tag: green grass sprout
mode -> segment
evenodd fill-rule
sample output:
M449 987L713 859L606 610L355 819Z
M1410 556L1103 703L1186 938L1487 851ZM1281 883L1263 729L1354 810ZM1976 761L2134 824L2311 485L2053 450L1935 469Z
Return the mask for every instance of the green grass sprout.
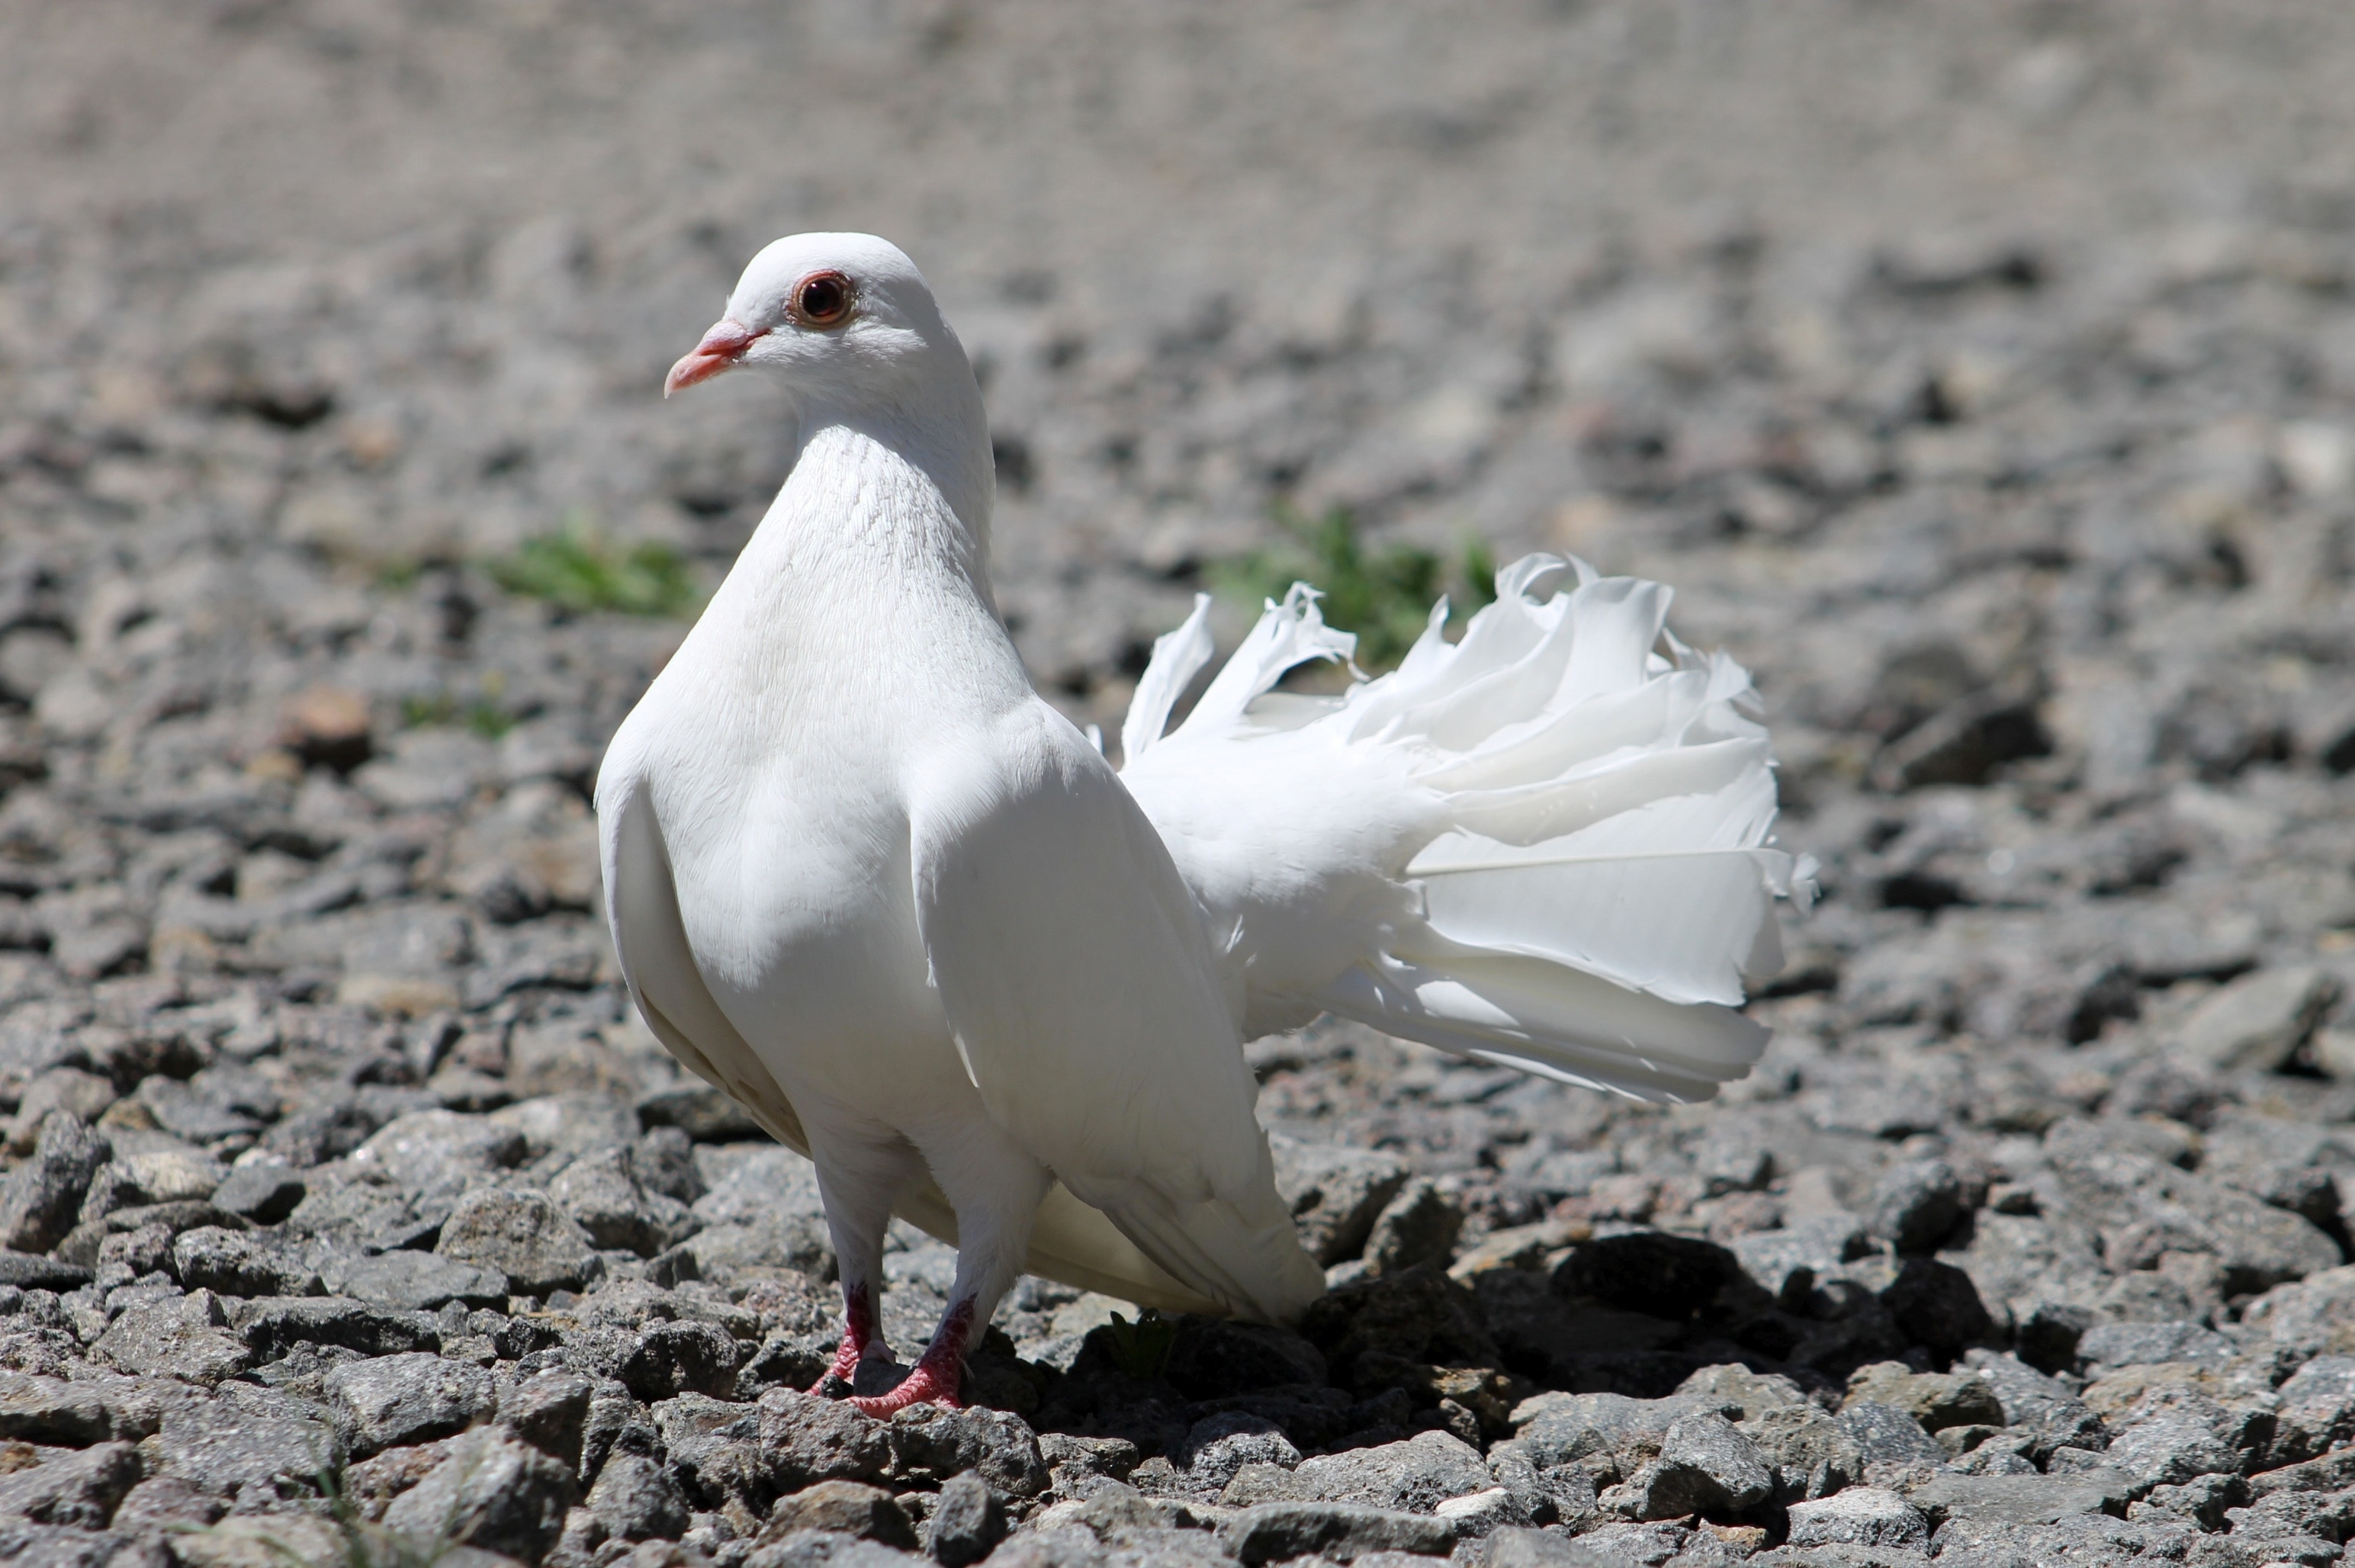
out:
M655 540L623 546L575 517L556 532L527 539L511 554L486 560L484 568L507 592L545 602L575 614L608 611L645 616L674 617L689 612L700 599L687 560L673 547Z
M1272 548L1209 565L1206 574L1213 592L1256 610L1266 599L1280 600L1294 581L1306 581L1323 593L1322 611L1327 624L1358 634L1357 665L1375 674L1394 667L1423 631L1432 605L1443 592L1450 597L1452 621L1465 617L1494 599L1494 557L1486 542L1476 538L1465 541L1453 568L1435 552L1404 543L1369 550L1359 536L1359 523L1353 510L1337 504L1313 518L1287 501L1277 504L1273 519L1284 539Z

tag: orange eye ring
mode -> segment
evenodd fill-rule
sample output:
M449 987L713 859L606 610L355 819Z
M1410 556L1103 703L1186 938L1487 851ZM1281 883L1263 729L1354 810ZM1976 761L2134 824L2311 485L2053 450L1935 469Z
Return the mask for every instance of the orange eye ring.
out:
M792 308L797 322L806 326L826 329L842 324L851 313L853 291L850 280L839 271L825 271L808 276L796 284L792 293Z

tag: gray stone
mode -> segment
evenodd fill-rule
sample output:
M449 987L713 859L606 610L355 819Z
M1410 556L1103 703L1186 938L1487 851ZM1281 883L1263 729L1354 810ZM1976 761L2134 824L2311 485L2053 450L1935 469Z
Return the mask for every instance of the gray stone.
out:
M1948 1472L1934 1476L1912 1492L1908 1500L1936 1525L1947 1520L1979 1520L2033 1526L2077 1516L2121 1511L2132 1487L2123 1473L2100 1467L2069 1473L2035 1476L1970 1476Z
M848 1480L821 1481L780 1501L762 1539L766 1541L813 1531L848 1535L911 1552L918 1545L913 1525L891 1493L879 1487Z
M256 1357L240 1337L229 1331L228 1316L218 1299L209 1291L198 1290L184 1297L130 1307L118 1316L91 1347L93 1357L133 1376L163 1375L208 1384L238 1374L252 1364Z
M1831 1497L1794 1504L1790 1509L1788 1543L1795 1548L1843 1545L1904 1550L1925 1546L1930 1530L1923 1515L1897 1493L1876 1488L1856 1487Z
M73 1227L94 1178L112 1157L112 1146L67 1111L52 1111L41 1123L35 1152L0 1184L0 1246L28 1254L49 1252Z
M2200 1424L2176 1416L2163 1415L2128 1424L2115 1433L2105 1456L2107 1463L2126 1474L2137 1496L2158 1485L2185 1483L2205 1475L2239 1472L2242 1457Z
M1678 1519L1697 1513L1736 1514L1765 1500L1774 1491L1775 1476L1760 1449L1721 1415L1703 1413L1683 1418L1668 1428L1657 1458L1644 1463L1627 1480L1602 1493L1599 1501L1603 1510L1639 1520Z
M0 1249L0 1286L56 1291L70 1290L91 1281L91 1268L55 1258Z
M229 1314L231 1324L247 1346L263 1361L276 1360L299 1345L336 1346L373 1357L440 1349L440 1332L436 1320L422 1313L393 1311L343 1296L317 1297L258 1297L238 1302Z
M1913 1416L1927 1432L1935 1433L1946 1427L1974 1424L2005 1425L2005 1409L1990 1380L1977 1373L1920 1373L1902 1362L1881 1362L1859 1368L1848 1381L1847 1400L1855 1403L1876 1403L1897 1408Z
M1700 1369L1687 1378L1675 1392L1679 1394L1713 1396L1738 1408L1739 1414L1729 1413L1729 1419L1753 1421L1768 1411L1807 1404L1807 1398L1796 1381L1782 1374L1760 1373L1737 1362Z
M2321 1356L2307 1362L2275 1391L2276 1432L2265 1454L2266 1468L2296 1463L2355 1441L2355 1356Z
M2279 1068L2298 1050L2339 994L2337 980L2328 970L2311 965L2255 971L2225 985L2193 1008L2177 1029L2176 1042L2187 1054L2222 1072L2268 1071Z
M588 1154L574 1161L549 1185L549 1197L585 1231L599 1249L626 1249L649 1257L683 1240L698 1226L686 1204L670 1196L649 1190L639 1179L634 1149L626 1147Z
M1876 1182L1866 1206L1867 1219L1874 1233L1903 1252L1921 1252L1934 1246L1953 1232L1966 1211L1963 1183L1955 1169L1943 1159L1900 1161L1884 1171Z
M1445 1555L1453 1550L1457 1537L1453 1526L1434 1518L1337 1502L1279 1502L1247 1509L1219 1526L1220 1548L1249 1568L1312 1555L1345 1563L1376 1552L1402 1552L1422 1555Z
M926 1560L869 1540L839 1532L809 1531L787 1534L762 1542L742 1559L743 1568L916 1568ZM998 1561L1000 1568L1079 1568L1069 1554L1048 1546L1048 1536L1026 1537L1013 1544ZM1025 1548L1046 1548L1032 1552Z
M988 1556L1007 1533L1007 1519L996 1495L978 1475L970 1472L949 1478L942 1487L929 1522L925 1549L944 1568L966 1568Z
M727 1143L766 1136L749 1113L719 1089L701 1083L688 1083L651 1092L640 1097L634 1105L642 1125L647 1128L667 1126L678 1128L697 1142Z
M1446 1265L1465 1218L1460 1207L1426 1177L1411 1181L1379 1211L1363 1246L1366 1265L1376 1274L1393 1273L1423 1264Z
M2196 1322L2164 1322L2160 1323L2111 1323L2098 1325L2083 1334L2078 1344L2078 1356L2092 1376L2129 1366L2179 1362L2221 1365L2233 1359L2239 1351L2231 1340Z
M497 1403L491 1373L485 1369L424 1353L406 1353L341 1364L327 1371L323 1388L346 1435L348 1453L358 1458L393 1446L419 1443L461 1431L490 1416Z
M208 1201L228 1173L225 1166L185 1148L147 1148L126 1153L121 1150L93 1176L78 1219L84 1223L109 1217L120 1211L161 1205Z
M183 1232L171 1242L172 1271L187 1289L204 1288L236 1296L297 1296L325 1294L319 1275L289 1253L249 1235L209 1225Z
M16 1518L43 1524L96 1530L105 1530L122 1499L141 1477L139 1449L128 1443L111 1441L0 1477L0 1518Z
M84 1125L92 1124L118 1096L111 1079L70 1067L55 1067L37 1075L24 1089L14 1114L7 1123L9 1152L21 1155L34 1150L42 1123L51 1111L65 1111Z
M690 1520L687 1505L661 1466L640 1454L614 1454L601 1469L585 1504L613 1537L626 1541L676 1540L685 1531Z
M2227 1293L2256 1291L2339 1264L2337 1244L2301 1217L2140 1154L2126 1152L2094 1126L2063 1121L2047 1136L2046 1149L2054 1180L2050 1189L2065 1217L2100 1234L2112 1269L2146 1265L2166 1251L2213 1253L2223 1266Z
M474 1307L504 1307L509 1296L507 1277L496 1268L406 1249L376 1253L346 1256L325 1268L325 1280L336 1293L382 1307L409 1311L432 1310L453 1301Z
M509 1432L572 1469L581 1469L584 1429L591 1407L592 1385L588 1378L567 1369L552 1368L508 1384L500 1393L498 1421Z
M1357 1255L1363 1249L1377 1217L1405 1185L1411 1173L1404 1162L1391 1154L1335 1145L1311 1144L1278 1136L1270 1138L1277 1188L1292 1212L1304 1246L1320 1264L1327 1266Z
M903 1442L897 1419L890 1425L861 1414L846 1404L779 1389L763 1394L756 1405L759 1446L775 1473L780 1489L789 1492L826 1478L879 1481L894 1462L894 1450ZM952 1457L947 1468L934 1472L942 1478L975 1466L954 1464ZM924 1418L902 1413L911 1427L922 1424Z
M741 1348L726 1330L711 1323L679 1320L653 1323L641 1332L613 1371L636 1397L653 1403L690 1392L719 1397L733 1393Z
M2100 1416L2063 1385L2012 1357L1987 1350L1976 1350L1966 1360L1966 1364L1986 1378L2000 1402L2004 1426L2034 1434L2034 1454L2039 1459L2047 1458L2054 1448L2064 1446L2097 1450L2107 1445L2107 1433Z
M887 1426L894 1476L937 1485L956 1475L973 1471L1002 1496L1030 1499L1045 1491L1052 1479L1034 1433L1020 1418L1006 1412L976 1406L955 1410L921 1404L898 1413ZM763 1441L770 1429L771 1412L787 1418L815 1401L790 1399L773 1392L762 1398ZM848 1435L838 1424L829 1423L811 1430Z
M1289 1471L1301 1462L1300 1452L1278 1426L1263 1417L1239 1411L1217 1413L1194 1424L1172 1456L1199 1487L1209 1492L1220 1492L1247 1464L1270 1464Z
M1294 1331L1271 1325L1190 1317L1180 1321L1163 1374L1182 1392L1194 1399L1211 1399L1232 1394L1256 1392L1279 1385L1301 1383L1322 1386L1328 1381L1327 1362L1316 1347Z
M294 1496L316 1492L322 1477L332 1474L341 1462L338 1435L316 1406L300 1408L292 1402L273 1402L257 1409L218 1399L209 1403L186 1403L169 1407L161 1415L158 1432L144 1443L151 1474L183 1480L217 1495L234 1496L251 1490L264 1495Z
M1301 1461L1293 1473L1303 1496L1325 1501L1358 1504L1384 1509L1429 1512L1444 1500L1487 1489L1496 1481L1478 1452L1450 1434L1432 1430L1401 1442L1348 1450Z
M487 1187L466 1192L445 1221L435 1251L444 1257L500 1271L517 1292L538 1296L558 1289L580 1289L596 1265L592 1240L545 1194L533 1189Z
M576 1490L572 1474L542 1452L495 1429L480 1429L451 1441L444 1459L419 1483L395 1499L383 1516L386 1526L410 1534L442 1537L536 1563L555 1544Z
M415 1112L397 1117L369 1137L349 1158L355 1168L382 1172L395 1186L413 1191L453 1189L472 1176L513 1167L527 1157L529 1143L522 1132L487 1117L437 1109Z
M1945 1451L1911 1413L1893 1406L1867 1402L1853 1402L1846 1405L1836 1419L1855 1443L1866 1463L1879 1462L1943 1464L1946 1457Z
M275 1224L288 1217L302 1201L308 1189L302 1176L287 1165L259 1163L234 1167L210 1197L215 1207L261 1225Z
M1776 1498L1785 1504L1828 1496L1858 1482L1864 1475L1865 1455L1854 1435L1831 1416L1809 1403L1767 1409L1742 1424L1741 1429L1774 1469Z
M1620 1568L1620 1561L1608 1557L1575 1539L1555 1531L1529 1529L1502 1528L1491 1532L1486 1539L1479 1562L1481 1568Z
M1550 1392L1533 1396L1511 1412L1516 1433L1540 1468L1572 1462L1594 1455L1621 1456L1646 1443L1655 1449L1671 1424L1689 1415L1739 1413L1742 1403L1715 1394L1681 1394L1657 1400L1642 1400L1614 1393L1570 1394Z
M1830 1275L1844 1263L1860 1255L1868 1244L1863 1225L1852 1215L1817 1217L1779 1230L1754 1232L1736 1237L1729 1243L1743 1275L1786 1310L1802 1311L1817 1279Z
M78 1447L104 1441L112 1435L112 1423L105 1403L89 1389L62 1380L12 1371L0 1371L0 1437L53 1445Z

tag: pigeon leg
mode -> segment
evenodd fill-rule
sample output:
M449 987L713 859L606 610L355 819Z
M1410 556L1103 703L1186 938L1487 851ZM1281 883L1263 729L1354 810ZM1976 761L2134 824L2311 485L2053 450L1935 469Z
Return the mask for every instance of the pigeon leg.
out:
M977 1134L968 1130L951 1151L927 1150L944 1191L970 1195L955 1204L959 1241L958 1264L946 1309L930 1344L906 1379L888 1394L850 1401L863 1413L880 1418L922 1402L956 1409L965 1355L973 1339L985 1329L996 1305L1021 1273L1037 1210L1053 1181L1052 1176L992 1125Z
M890 1356L880 1328L879 1310L884 1282L881 1263L884 1236L893 1203L922 1172L921 1161L912 1147L893 1144L815 1148L819 1187L836 1253L845 1304L845 1332L830 1367L807 1392L822 1396L836 1379L851 1384L861 1361L868 1356Z

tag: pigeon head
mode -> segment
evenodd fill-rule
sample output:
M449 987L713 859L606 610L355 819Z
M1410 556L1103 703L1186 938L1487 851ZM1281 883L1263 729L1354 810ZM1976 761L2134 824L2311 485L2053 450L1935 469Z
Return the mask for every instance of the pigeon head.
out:
M916 400L927 379L939 377L943 355L964 369L964 355L917 268L900 250L878 237L849 233L806 233L778 240L755 255L731 293L722 317L667 374L665 396L741 367L762 367L782 373L799 404L846 410L904 405Z

